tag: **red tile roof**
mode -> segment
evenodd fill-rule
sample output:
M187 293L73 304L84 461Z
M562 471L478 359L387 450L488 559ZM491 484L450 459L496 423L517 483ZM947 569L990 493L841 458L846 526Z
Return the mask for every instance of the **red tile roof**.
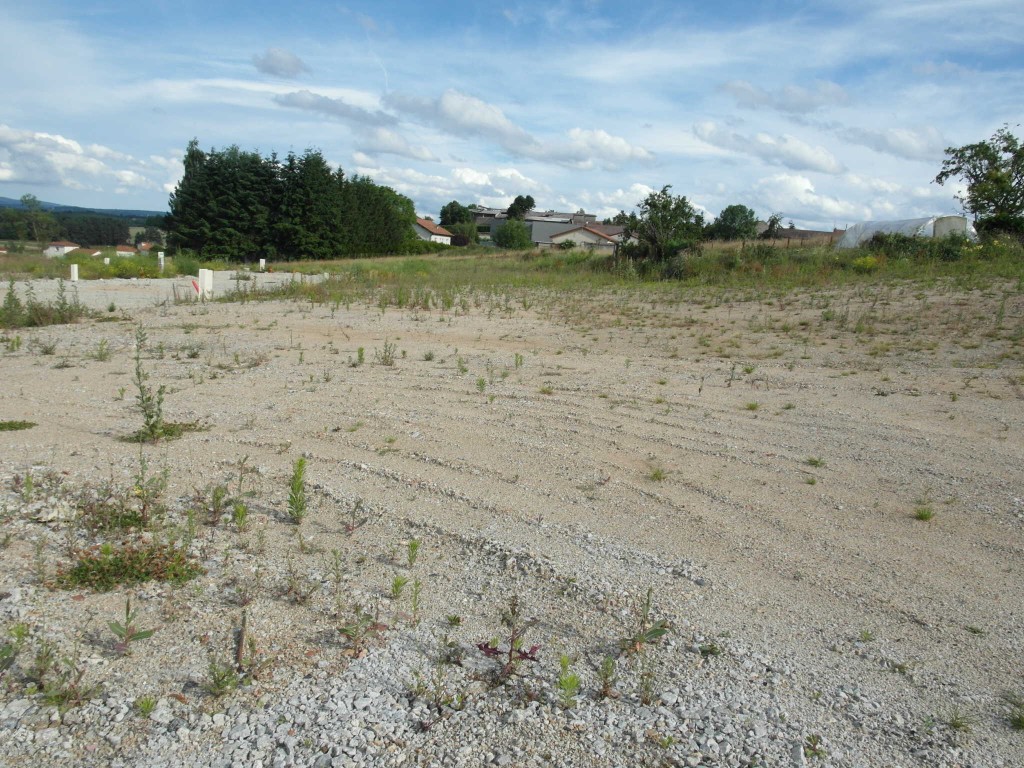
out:
M445 237L451 237L452 233L442 227L427 219L421 219L417 218L417 224L425 229L432 234Z
M136 249L132 246L122 245L117 245L116 248L116 252L121 253L136 253Z

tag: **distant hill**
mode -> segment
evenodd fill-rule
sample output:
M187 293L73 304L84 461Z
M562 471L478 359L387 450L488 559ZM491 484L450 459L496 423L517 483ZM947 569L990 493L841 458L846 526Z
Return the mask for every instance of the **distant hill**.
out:
M121 218L147 218L153 216L165 216L167 211L138 210L124 209L107 209L87 208L40 201L41 208L51 212L61 212L104 215ZM0 208L24 208L19 200L0 196Z

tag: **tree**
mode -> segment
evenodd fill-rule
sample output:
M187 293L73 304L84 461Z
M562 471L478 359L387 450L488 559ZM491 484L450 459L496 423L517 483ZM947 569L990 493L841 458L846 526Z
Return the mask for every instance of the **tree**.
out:
M761 239L776 239L780 234L782 227L782 216L778 213L772 213L769 217L765 231L761 235Z
M743 240L756 238L757 232L757 217L753 210L743 205L735 204L724 208L708 229L708 233L711 238L722 240Z
M524 196L520 195L515 198L513 202L506 211L509 219L523 219L528 212L534 209L535 203L534 199L530 195Z
M53 215L43 210L40 201L33 194L25 194L19 199L26 212L25 216L28 228L33 240L40 241L51 239L57 228Z
M479 234L475 223L469 222L462 222L445 226L453 234L451 235L465 238L467 244L475 244L479 242ZM456 244L454 240L453 238L453 244Z
M702 215L697 212L684 196L674 196L670 194L671 186L665 185L660 192L651 192L638 206L638 215L625 225L624 239L636 238L638 242L631 250L636 256L658 262L663 261L701 240L704 223Z
M441 207L439 223L442 226L447 228L453 225L465 223L473 223L475 219L472 211L467 207L455 200Z
M1005 124L989 140L958 147L950 147L945 150L947 157L934 181L941 185L951 178L961 178L966 184L966 193L957 196L966 211L974 216L977 229L984 232L1006 231L1024 236L1024 147Z
M497 228L493 237L494 243L503 249L529 249L533 245L529 226L522 220L510 217L506 222Z

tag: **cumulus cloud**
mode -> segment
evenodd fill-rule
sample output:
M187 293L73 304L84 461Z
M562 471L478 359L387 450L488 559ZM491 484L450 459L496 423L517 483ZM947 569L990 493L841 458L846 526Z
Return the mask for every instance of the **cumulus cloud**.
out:
M102 189L105 182L113 182L116 192L131 189L157 189L158 185L148 177L147 172L152 170L150 164L133 160L131 156L98 144L84 146L78 142L58 134L19 130L0 123L0 180L31 185L60 186L72 189Z
M304 72L309 72L310 68L296 55L284 49L271 47L263 54L253 56L253 63L260 72L273 76L292 79L297 77Z
M750 109L760 109L764 108L792 114L802 114L812 112L827 106L843 104L848 100L845 90L837 84L829 81L817 81L812 89L792 85L773 91L765 90L743 80L732 80L722 85L722 89L733 96L738 106Z
M713 122L708 121L695 124L694 131L696 136L712 146L754 156L768 163L783 166L792 170L807 170L830 174L839 174L845 170L841 163L825 148L808 144L792 136L785 135L774 137L764 133L759 133L753 136L745 136L722 127Z
M872 218L872 209L867 206L818 193L810 179L802 175L788 174L779 174L761 179L755 185L755 193L765 207L770 210L786 212L786 216L814 222L829 222L835 220L839 223L868 219Z
M392 93L385 98L386 105L408 117L421 120L451 135L481 138L494 142L513 155L581 169L600 167L614 169L627 162L652 160L651 153L601 129L571 128L564 139L543 141L515 123L497 106L450 88L437 99L408 94Z
M391 114L378 110L369 110L351 104L340 98L330 98L304 89L288 93L275 95L272 99L279 105L327 115L359 126L393 126L397 121Z

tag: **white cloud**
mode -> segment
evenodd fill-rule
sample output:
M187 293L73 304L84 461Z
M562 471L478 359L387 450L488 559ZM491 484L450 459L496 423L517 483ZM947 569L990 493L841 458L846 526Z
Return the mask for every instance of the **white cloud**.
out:
M791 85L775 91L768 91L743 80L733 80L723 84L722 89L732 95L740 107L753 109L766 108L788 113L801 114L815 111L822 108L846 103L848 96L845 90L837 84L829 81L817 81L812 89Z
M870 129L850 126L846 127L836 126L835 131L840 137L850 142L861 145L882 153L905 159L940 162L943 156L945 147L949 144L937 129L929 127L918 130L903 128Z
M145 172L153 169L148 164L137 162L128 155L97 144L84 145L63 135L15 129L0 123L0 181L29 185L58 186L77 190L86 189L103 190L104 181L110 183L117 189L157 189L159 185L150 179Z
M769 163L783 166L793 170L807 170L830 174L839 174L845 170L842 165L827 149L819 146L812 146L792 136L784 134L776 138L765 133L759 133L751 137L727 130L711 121L703 121L694 125L694 133L701 139L711 145L736 152L757 157Z
M285 78L296 78L304 72L309 72L310 68L296 55L286 50L279 48L268 48L264 54L253 56L253 63L260 72L274 76Z
M437 160L436 156L425 146L413 146L402 136L390 128L378 127L364 137L358 144L358 151L365 155L390 154L417 160L433 162Z
M385 98L385 104L411 118L418 118L452 135L481 138L494 142L512 155L585 170L599 166L611 169L632 161L647 161L653 158L651 153L601 129L584 129L577 127L568 130L565 140L541 140L515 123L498 106L449 88L439 98L433 99L415 95L392 93Z
M787 218L794 218L814 222L830 222L835 219L841 226L844 222L871 219L873 210L867 206L832 196L819 194L811 180L804 176L784 173L761 179L754 186L755 194L765 208L774 211L782 211Z
M324 114L358 126L390 126L398 123L394 117L380 110L368 110L362 107L353 105L341 98L330 98L304 89L288 93L275 95L272 100L283 106Z

